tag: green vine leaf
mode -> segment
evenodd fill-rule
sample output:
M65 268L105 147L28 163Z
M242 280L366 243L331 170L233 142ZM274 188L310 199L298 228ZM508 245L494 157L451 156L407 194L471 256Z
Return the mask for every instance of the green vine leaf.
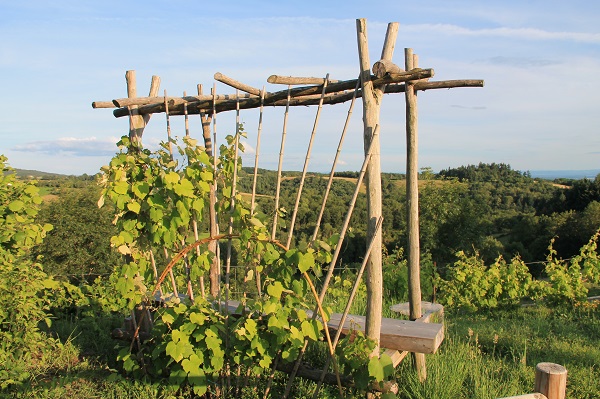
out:
M383 381L384 377L384 370L379 358L375 357L373 357L369 360L368 367L369 375L379 382L379 381Z

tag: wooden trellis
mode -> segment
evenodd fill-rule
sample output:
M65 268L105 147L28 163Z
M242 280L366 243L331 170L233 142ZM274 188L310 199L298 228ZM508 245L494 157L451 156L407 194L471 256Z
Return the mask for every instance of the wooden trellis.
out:
M220 73L214 74L214 79L237 90L235 94L217 94L214 87L210 95L203 95L202 86L198 85L197 95L176 97L158 94L160 79L153 75L148 97L137 97L135 71L126 72L127 98L92 103L93 108L117 108L112 112L116 118L129 117L130 122L129 135L131 140L141 143L143 132L153 114L164 113L167 118L167 132L170 136L169 116L185 115L186 135L189 135L188 115L200 114L202 122L202 133L207 153L212 156L216 143L216 115L221 112L236 111L238 126L240 110L260 108L252 199L253 212L262 123L262 111L265 106L286 107L278 170L277 191L274 198L277 206L288 114L291 106L319 105L301 178L294 211L288 230L287 247L292 243L295 218L310 157L312 141L316 131L322 106L351 102L350 108L330 174L328 184L313 238L316 238L337 162L355 100L362 97L364 130L363 135L365 156L354 195L341 230L340 243L346 232L360 185L365 177L367 189L368 220L367 237L368 246L363 264L357 277L357 282L366 270L367 302L367 313L365 317L348 315L349 303L344 314L332 316L332 327L336 332L336 339L349 328L350 320L356 326L363 328L367 336L375 340L388 350L396 366L408 352L415 353L415 364L422 379L426 377L424 353L435 353L443 338L443 328L438 324L423 323L421 307L418 205L418 157L417 92L442 88L483 87L483 80L461 80L429 81L434 75L433 69L418 68L418 57L409 49L405 49L405 67L401 68L392 62L398 27L397 23L389 23L380 59L371 68L368 46L366 20L360 18L357 22L357 35L360 71L358 79L336 81L326 78L285 77L273 75L268 78L267 83L288 85L287 89L271 92L246 85ZM405 93L406 107L408 232L409 298L410 321L382 319L382 236L381 229L382 211L379 114L383 96L389 93ZM215 256L210 274L209 291L214 298L218 297L221 269L219 256ZM319 299L323 299L339 254L339 244L324 280ZM210 206L210 237L217 237L219 233L214 207ZM300 359L291 370L286 396L296 373L307 376L300 366ZM225 284L228 284L230 258L228 253L225 268ZM275 213L272 232L274 239L277 229L277 215ZM218 251L217 240L211 240L213 253ZM216 202L214 186L211 192L211 205ZM229 307L236 305L226 296L225 301ZM187 289L187 295L194 297L190 285ZM325 369L318 377L322 382L325 377Z

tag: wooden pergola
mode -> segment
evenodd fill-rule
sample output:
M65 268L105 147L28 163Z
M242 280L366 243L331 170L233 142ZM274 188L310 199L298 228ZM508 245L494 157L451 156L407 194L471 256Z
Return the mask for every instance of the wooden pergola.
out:
M160 79L153 75L148 97L137 97L135 71L126 72L127 98L93 102L93 108L115 108L113 113L116 118L128 117L130 122L129 134L132 141L141 142L144 129L153 114L164 113L168 117L183 114L187 120L188 115L200 114L202 121L204 143L208 153L212 156L216 135L211 138L211 122L217 113L242 110L260 108L259 138L262 120L262 109L267 106L286 107L278 175L281 179L281 164L288 110L294 106L318 105L317 117L308 150L297 201L300 197L319 113L322 105L350 102L352 107L356 98L362 98L364 129L363 133L365 158L358 184L366 176L368 216L367 240L368 246L363 267L366 272L367 300L366 317L338 314L337 332L344 332L350 317L363 328L367 336L375 340L388 350L396 366L407 353L414 352L414 361L422 380L426 377L424 353L435 353L443 338L443 327L434 323L420 323L429 319L428 314L423 317L421 305L418 196L418 118L417 95L418 91L467 87L483 87L483 80L457 80L431 81L435 70L428 68L420 69L417 55L409 48L404 49L404 68L392 63L399 23L389 23L380 59L370 67L366 19L357 19L357 36L360 73L358 78L338 81L325 78L288 77L273 75L267 79L267 83L288 85L287 89L270 92L244 84L220 73L214 75L215 80L236 89L236 94L217 94L214 88L209 96L203 94L201 85L197 85L197 95L169 96L158 96ZM379 129L380 109L384 94L404 93L406 101L407 183L407 207L409 291L409 322L382 318L382 234L381 230L382 198L379 136L383 133ZM215 297L219 290L219 260L217 255L210 276L210 291ZM324 297L339 251L335 252L332 264L327 271L320 299ZM217 237L214 209L212 206L210 236ZM295 218L293 214L286 247L291 245ZM290 385L294 375L301 370L299 361L290 372ZM341 234L342 240L347 228L348 216ZM275 214L273 236L276 230L277 218ZM213 242L213 251L217 252L217 241ZM334 172L334 160L328 190ZM378 346L374 355L380 354ZM278 181L276 200L279 192Z

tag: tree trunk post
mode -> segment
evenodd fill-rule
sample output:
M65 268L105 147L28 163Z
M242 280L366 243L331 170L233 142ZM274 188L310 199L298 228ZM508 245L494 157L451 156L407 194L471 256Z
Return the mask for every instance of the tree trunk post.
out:
M360 68L360 75L363 97L364 148L366 153L371 146L371 157L366 174L368 218L367 242L373 241L374 249L371 253L366 267L367 273L366 277L367 295L366 324L365 333L367 337L376 340L378 344L373 353L374 357L379 354L379 343L382 318L382 287L383 283L382 270L382 236L381 231L376 229L377 222L382 213L382 197L379 135L374 134L376 127L379 123L380 107L384 92L383 87L374 87L371 79L366 20L357 18L357 34ZM397 23L388 24L388 30L382 53L382 59L391 60L395 43L398 27Z
M136 143L138 148L143 143L141 142L144 129L149 121L152 114L140 115L137 110L138 106L129 106L130 118L130 122L129 137L132 144ZM137 96L136 74L135 70L128 70L126 73L127 92L128 98L136 98ZM160 78L157 76L152 76L149 97L157 97L160 85Z
M544 395L549 399L566 399L567 368L554 363L547 363L545 362L537 364L535 378L535 391Z
M419 228L418 199L418 114L417 101L414 83L406 82L405 96L406 100L406 129L407 151L407 219L408 241L408 277L410 319L415 320L421 317L420 259ZM420 380L424 381L426 377L425 354L413 353L413 360ZM405 48L405 66L407 71L415 68L412 49Z

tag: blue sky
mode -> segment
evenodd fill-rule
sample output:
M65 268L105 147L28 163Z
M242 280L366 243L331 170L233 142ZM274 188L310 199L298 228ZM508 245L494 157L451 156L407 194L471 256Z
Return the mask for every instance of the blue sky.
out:
M519 170L600 169L600 1L430 1L424 3L382 0L369 5L356 1L229 1L225 2L107 1L0 1L0 81L3 91L0 101L0 152L8 156L12 167L71 174L96 173L116 150L115 141L129 129L126 118L114 119L111 110L90 108L92 101L126 97L125 70L137 70L138 92L145 95L152 75L159 75L169 95L193 94L198 83L212 88L214 72L220 72L253 86L275 91L285 87L266 84L268 75L325 76L341 80L356 78L358 71L355 18L367 18L371 63L378 60L388 21L401 23L393 61L403 66L403 48L410 47L420 56L420 67L435 69L435 79L485 79L485 87L430 91L419 93L419 165L436 170L481 162L504 162ZM386 171L405 171L404 95L386 95L381 114L382 169ZM309 168L318 171L328 171L349 105L324 106ZM317 108L292 108L289 118L284 169L301 169ZM282 108L268 108L265 112L260 167L276 169L283 119ZM362 155L361 105L357 104L341 159L340 170L358 170ZM240 115L249 135L245 165L252 166L259 112L249 109ZM164 115L154 115L145 133L143 142L151 148L166 137ZM217 116L217 134L221 138L235 130L234 114ZM173 117L173 135L184 135L182 119ZM190 118L192 135L201 136L198 116ZM218 83L218 93L234 93L232 88Z

